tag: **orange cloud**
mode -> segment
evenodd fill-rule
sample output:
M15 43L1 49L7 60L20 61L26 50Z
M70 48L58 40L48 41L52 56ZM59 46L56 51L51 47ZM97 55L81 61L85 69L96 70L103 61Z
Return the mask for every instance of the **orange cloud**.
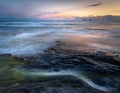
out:
M67 14L63 13L58 13L54 14L45 14L37 17L39 18L43 18L43 19L47 18L54 19L72 19L73 18L72 15Z

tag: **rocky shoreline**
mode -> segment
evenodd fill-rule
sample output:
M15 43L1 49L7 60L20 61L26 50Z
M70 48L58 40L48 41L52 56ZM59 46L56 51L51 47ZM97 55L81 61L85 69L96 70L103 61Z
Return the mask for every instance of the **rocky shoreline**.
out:
M59 42L57 42L57 44L45 50L44 53L42 53L32 56L27 56L19 57L15 56L13 57L14 59L19 61L23 63L19 66L22 68L24 68L28 70L35 69L46 70L51 71L55 71L57 72L63 70L71 70L79 72L82 72L97 73L93 75L95 76L93 77L92 78L93 74L87 76L96 83L102 86L109 86L114 88L114 90L106 93L118 93L120 92L119 88L120 90L120 59L119 55L111 53L107 53L100 51L91 52L87 51L78 51L70 49L67 49L63 47L63 43ZM2 92L3 93L104 93L103 91L97 90L89 86L76 78L70 77L65 77L63 78L56 78L48 80L42 81L37 80L29 81L26 80L22 82L17 82L9 86L3 87L0 83L0 89ZM12 56L10 55L0 55L1 56Z

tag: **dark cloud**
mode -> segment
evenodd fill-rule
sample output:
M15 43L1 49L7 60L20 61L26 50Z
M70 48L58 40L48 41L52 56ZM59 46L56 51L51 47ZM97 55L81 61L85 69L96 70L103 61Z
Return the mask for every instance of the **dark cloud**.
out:
M98 3L87 5L87 7L96 7L102 5L102 3L100 2Z

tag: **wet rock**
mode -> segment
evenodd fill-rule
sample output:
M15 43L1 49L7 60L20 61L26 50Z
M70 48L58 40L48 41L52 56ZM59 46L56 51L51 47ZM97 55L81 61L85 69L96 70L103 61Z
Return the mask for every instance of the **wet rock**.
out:
M13 55L10 54L0 54L0 57L9 57Z
M16 60L23 61L23 64L25 61L29 61L29 62L22 65L24 69L33 69L48 70L53 71L70 70L74 70L80 72L89 72L99 74L114 74L119 74L120 72L120 59L116 56L108 55L107 53L99 51L93 53L89 52L78 51L67 49L62 48L60 44L57 45L49 48L50 49L45 50L45 52L41 54L32 56L30 57L16 57L15 56ZM103 93L103 92L96 90L90 87L85 84L84 86L79 79L68 77L70 78L62 78L55 80L56 79L45 81L32 81L20 82L20 84L16 86L7 88L8 92L9 93L91 93ZM120 92L119 88L120 84L120 79L116 78L101 78L100 76L100 79L92 79L97 83L103 85L103 83L104 81L106 85L109 85L116 88L116 90L107 93L118 93ZM10 55L4 55L7 56L12 56ZM2 56L1 54L0 56ZM97 82L98 81L100 82Z

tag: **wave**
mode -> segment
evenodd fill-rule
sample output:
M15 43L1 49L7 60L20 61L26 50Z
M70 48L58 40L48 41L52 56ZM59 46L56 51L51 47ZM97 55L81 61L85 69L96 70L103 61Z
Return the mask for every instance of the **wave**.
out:
M33 55L39 53L37 52L41 53L42 52L49 47L55 44L55 40L56 41L60 39L64 38L64 34L73 33L75 32L73 30L61 29L43 29L43 31L39 30L19 32L15 33L17 34L6 36L8 37L3 36L2 38L2 42L0 44L1 48L0 46L0 50L1 52L0 53L3 54L9 53L15 55L21 56L22 55Z
M38 22L1 22L0 25L0 27L39 27L37 26L41 27L39 26L44 26L44 25Z
M68 24L68 22L60 22L54 21L56 22L50 21L52 22L48 21L50 22L0 22L0 27L45 27L43 26L47 27L52 26L56 26L69 25L80 25L77 23L78 24L74 23Z

